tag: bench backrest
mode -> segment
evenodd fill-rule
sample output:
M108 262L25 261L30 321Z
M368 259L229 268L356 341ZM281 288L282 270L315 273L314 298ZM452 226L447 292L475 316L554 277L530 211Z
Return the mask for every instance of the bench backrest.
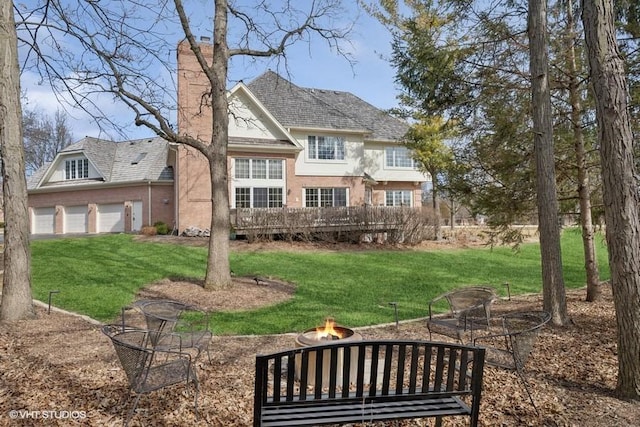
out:
M348 341L295 349L256 357L256 370L254 419L260 419L262 407L290 402L294 404L298 402L312 403L329 399L376 400L401 400L419 395L459 396L469 401L473 417L477 420L481 393L484 358L484 348L445 343L407 340L397 341L381 340L365 341Z

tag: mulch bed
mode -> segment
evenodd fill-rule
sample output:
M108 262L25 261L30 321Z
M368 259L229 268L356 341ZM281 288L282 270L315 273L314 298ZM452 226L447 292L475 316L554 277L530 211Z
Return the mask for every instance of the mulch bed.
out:
M127 408L122 400L127 388L126 380L109 339L100 332L100 325L73 315L39 308L36 319L0 325L0 425L75 425L70 416L82 417L74 422L79 425L106 426L121 425ZM605 285L602 302L584 303L584 290L569 292L567 300L573 325L565 328L544 327L526 369L540 416L536 414L515 374L493 367L486 367L480 422L483 426L637 426L640 421L640 403L618 400L613 395L617 370L614 312L610 287ZM198 421L194 416L193 401L186 388L179 386L143 396L130 426L248 426L252 424L254 359L256 353L285 349L294 346L295 334L274 336L214 337L211 346L212 364L203 357L198 367L201 389ZM416 321L392 325L358 329L364 338L428 338L425 321ZM499 301L494 308L495 313L541 308L540 296L534 295ZM409 420L377 425L414 426L433 425L433 420ZM468 418L451 418L444 421L444 425L459 426L468 425ZM31 418L19 420L11 419L12 411L27 411ZM35 419L36 411L59 411L48 415L49 419Z

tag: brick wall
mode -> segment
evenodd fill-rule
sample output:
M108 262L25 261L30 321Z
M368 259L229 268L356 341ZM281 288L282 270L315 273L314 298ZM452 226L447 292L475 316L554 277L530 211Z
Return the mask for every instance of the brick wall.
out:
M148 225L160 221L165 222L172 229L175 215L174 188L173 183L167 184L136 185L125 187L90 189L71 191L61 191L42 193L33 193L29 195L30 216L32 213L32 209L42 207L56 207L55 230L58 235L64 232L64 207L77 206L88 206L88 232L93 233L97 232L97 223L96 219L97 205L102 204L112 204L121 203L125 206L129 206L135 201L140 201L142 205L142 225ZM125 231L131 231L131 215L125 218ZM151 206L151 218L149 218L149 206Z

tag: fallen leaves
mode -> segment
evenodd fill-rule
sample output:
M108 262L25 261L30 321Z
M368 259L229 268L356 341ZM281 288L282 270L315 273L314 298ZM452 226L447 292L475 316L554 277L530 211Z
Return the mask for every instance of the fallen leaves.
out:
M534 351L526 366L526 372L540 416L536 414L517 376L511 372L492 367L486 367L481 409L480 426L636 426L640 417L640 404L616 399L613 394L617 372L615 324L610 288L604 287L602 302L584 303L584 290L568 292L568 304L574 324L565 328L545 327L539 337ZM38 318L0 326L0 425L11 425L10 410L42 411L47 410L85 411L85 423L96 426L119 426L132 402L127 400L127 383L109 339L101 334L99 326L67 314L40 310ZM240 337L215 336L211 343L212 365L202 357L198 367L200 386L197 420L193 408L193 397L185 387L177 386L142 397L130 426L250 426L252 422L255 354L288 348L294 346L295 334L272 336ZM364 338L429 338L424 320L389 326L359 329ZM494 312L540 309L541 297L534 295L496 302ZM397 426L432 425L434 420L408 420L387 424ZM460 417L445 420L444 425L467 426L468 418ZM69 426L70 419L49 419L47 425ZM433 339L447 339L434 335Z

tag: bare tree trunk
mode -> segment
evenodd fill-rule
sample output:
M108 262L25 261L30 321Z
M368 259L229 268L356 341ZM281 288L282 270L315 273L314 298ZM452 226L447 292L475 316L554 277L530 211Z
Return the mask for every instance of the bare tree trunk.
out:
M2 164L5 224L4 245L4 272L2 294L2 300L0 306L0 321L9 321L34 317L30 278L30 264L29 233L24 151L22 143L22 115L20 101L20 73L17 54L17 37L15 28L13 2L5 1L0 4L0 65L2 78L0 80L0 153Z
M450 206L450 228L452 231L455 227L455 212L454 208L455 206L455 202L452 197L451 199Z
M440 207L438 195L439 189L434 174L432 174L432 205L434 212L434 228L435 240L438 241L442 240L441 217Z
M543 295L544 309L550 313L552 323L556 325L564 325L569 322L563 278L558 211L558 204L556 192L555 169L551 114L550 88L548 82L548 64L546 16L546 0L529 0L530 67L532 86L532 105L537 196L540 236L540 245L542 265Z
M229 49L227 43L227 0L215 0L214 41L211 86L211 91L213 118L212 125L212 136L209 159L211 178L212 204L211 235L209 245L209 255L204 287L207 289L224 288L232 285L229 257L229 199L227 161L228 123L228 106L226 88L226 83L228 71Z
M579 86L576 63L575 44L577 37L575 30L575 24L573 12L573 1L569 0L566 5L567 13L567 24L569 35L566 40L568 57L569 93L571 108L571 116L574 138L574 144L576 155L578 186L578 192L580 208L580 218L582 233L585 271L586 271L587 290L586 301L595 301L599 299L600 289L599 271L596 256L591 209L590 190L587 161L582 124L583 111L580 99Z
M615 30L613 0L583 0L583 23L590 67L590 74L596 98L596 110L602 167L603 191L610 270L616 314L618 347L618 377L616 390L620 397L640 400L640 306L640 225L638 185L634 158L633 139L627 101L629 96L625 76L624 62L618 49Z

